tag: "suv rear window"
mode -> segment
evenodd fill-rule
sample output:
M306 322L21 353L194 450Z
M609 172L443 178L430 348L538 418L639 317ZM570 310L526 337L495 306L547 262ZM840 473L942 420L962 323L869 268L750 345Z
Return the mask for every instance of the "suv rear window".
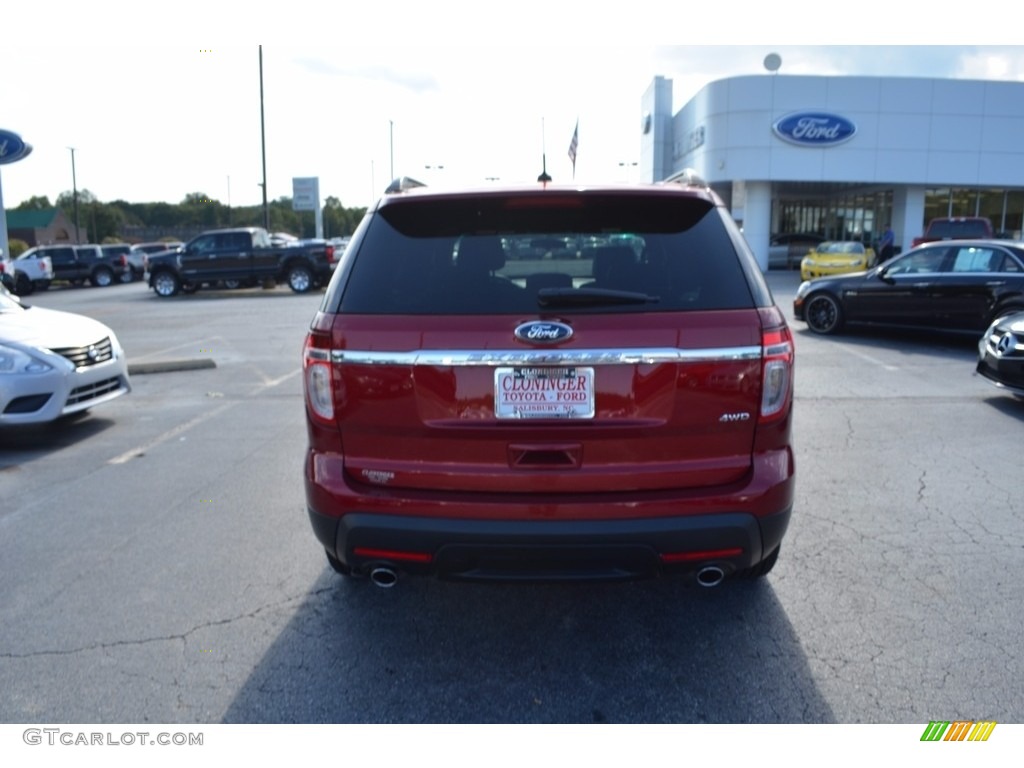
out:
M753 308L754 302L734 244L721 217L722 213L705 199L670 196L589 195L546 193L529 196L481 196L393 202L382 207L369 223L355 256L337 311L358 314L462 314L533 313L546 308L560 312L643 312Z

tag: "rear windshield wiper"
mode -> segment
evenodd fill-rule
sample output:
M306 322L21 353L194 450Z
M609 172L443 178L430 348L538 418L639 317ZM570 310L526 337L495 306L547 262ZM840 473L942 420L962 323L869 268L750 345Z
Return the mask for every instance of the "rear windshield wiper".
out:
M637 304L656 303L660 302L660 297L637 292L596 288L543 288L538 291L537 298L539 306L566 306L616 304Z

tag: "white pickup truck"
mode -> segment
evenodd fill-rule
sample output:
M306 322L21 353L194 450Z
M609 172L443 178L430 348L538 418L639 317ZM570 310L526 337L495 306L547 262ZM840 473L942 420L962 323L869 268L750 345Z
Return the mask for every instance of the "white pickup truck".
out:
M52 262L49 256L37 254L37 249L33 248L26 251L11 262L13 266L13 292L18 295L29 295L35 290L46 290L50 285L54 276Z

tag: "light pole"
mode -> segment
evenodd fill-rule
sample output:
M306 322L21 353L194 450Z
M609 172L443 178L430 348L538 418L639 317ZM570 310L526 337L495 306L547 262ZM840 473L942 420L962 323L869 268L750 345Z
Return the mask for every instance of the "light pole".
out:
M227 222L230 227L231 221L231 202L230 179L230 175L227 175Z
M394 169L393 146L393 131L394 121L389 119L389 138L390 160L390 174L389 183L394 180Z
M71 157L73 184L73 204L74 214L75 236L75 243L80 244L79 221L79 213L77 187L75 165L75 148L68 147L71 153Z
M639 164L636 162L623 161L618 163L619 167L624 167L626 175L626 182L628 183L630 179L630 174L629 167L635 167Z
M262 167L263 181L261 185L263 192L262 199L264 219L264 228L269 231L270 227L270 221L267 197L266 178L265 124L264 117L263 63L262 52L262 44L259 47L259 69L260 93L261 146L262 156Z

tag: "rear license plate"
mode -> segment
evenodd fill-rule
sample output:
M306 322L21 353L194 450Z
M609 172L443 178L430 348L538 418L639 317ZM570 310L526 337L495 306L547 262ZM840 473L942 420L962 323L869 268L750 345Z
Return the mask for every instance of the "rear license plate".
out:
M545 418L581 419L593 418L595 412L594 401L594 369L579 367L563 368L533 367L502 367L495 370L495 416L502 419Z

